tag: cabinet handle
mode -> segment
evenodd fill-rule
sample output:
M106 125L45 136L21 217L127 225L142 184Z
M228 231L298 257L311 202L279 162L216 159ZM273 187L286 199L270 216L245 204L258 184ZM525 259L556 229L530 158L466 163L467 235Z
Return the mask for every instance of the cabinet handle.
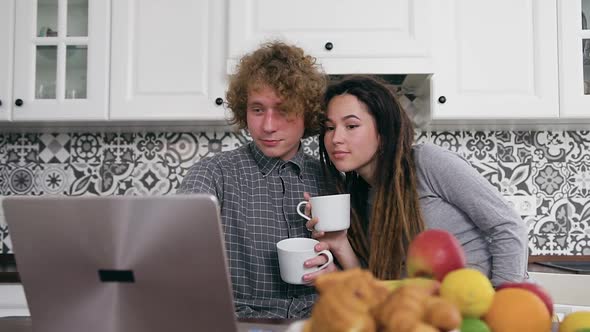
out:
M23 103L24 103L22 99L18 98L20 99L16 99L15 101L15 105L19 107L23 105Z
M2 104L2 100L0 100L0 107Z
M219 97L215 99L215 104L219 106L221 106L223 103L223 99Z
M324 47L325 47L326 50L330 51L332 50L334 45L333 44L332 42L327 42Z
M441 96L438 98L438 102L442 104L444 104L446 102L446 98L445 96Z

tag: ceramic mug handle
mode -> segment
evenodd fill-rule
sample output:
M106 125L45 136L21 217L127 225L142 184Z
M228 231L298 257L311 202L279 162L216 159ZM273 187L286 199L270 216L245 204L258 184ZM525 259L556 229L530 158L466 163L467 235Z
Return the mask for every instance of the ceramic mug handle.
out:
M297 208L296 209L298 214L307 220L311 220L312 219L308 216L304 214L306 213L301 212L300 207L308 203L307 201L301 201L297 206Z
M324 264L319 267L318 266L318 271L323 269L327 267L329 264L333 262L333 257L332 253L329 250L325 249L327 250L323 250L317 253L317 256L324 255L328 258L328 261Z

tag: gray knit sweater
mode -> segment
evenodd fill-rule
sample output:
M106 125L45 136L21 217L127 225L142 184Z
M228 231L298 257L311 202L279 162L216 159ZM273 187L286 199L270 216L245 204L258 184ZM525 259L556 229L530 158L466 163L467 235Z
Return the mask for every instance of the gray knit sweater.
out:
M494 287L506 281L521 281L525 278L528 258L526 225L516 212L501 195L498 190L474 169L470 163L457 154L432 144L421 144L414 147L414 154L417 171L418 191L421 209L427 228L444 229L454 234L465 250L468 266L478 269L490 277Z

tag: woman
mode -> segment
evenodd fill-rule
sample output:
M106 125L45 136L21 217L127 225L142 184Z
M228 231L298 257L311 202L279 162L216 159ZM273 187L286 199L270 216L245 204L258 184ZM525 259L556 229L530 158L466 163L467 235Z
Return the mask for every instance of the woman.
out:
M331 249L343 269L359 266L368 267L378 278L393 279L403 276L405 259L409 242L420 232L427 228L445 229L455 235L464 248L469 266L480 270L490 278L495 286L505 281L522 281L526 275L527 253L527 238L525 224L495 188L466 161L456 154L431 144L413 146L414 130L410 120L386 85L375 78L357 75L348 77L328 88L324 99L326 110L324 125L320 134L320 159L331 176L337 179L340 191L351 193L352 218L350 230L327 233L313 231L312 236L322 242L315 249ZM313 219L306 224L312 230L318 219Z

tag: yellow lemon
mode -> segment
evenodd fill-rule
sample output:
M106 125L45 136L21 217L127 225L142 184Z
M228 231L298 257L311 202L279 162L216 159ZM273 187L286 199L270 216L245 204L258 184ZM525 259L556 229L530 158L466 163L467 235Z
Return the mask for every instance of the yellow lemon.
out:
M493 300L495 291L489 279L482 273L478 270L470 268L461 268L453 271L447 274L443 280L440 287L440 295L455 304L459 309L463 317L479 318L485 314L491 305Z
M559 332L575 332L582 331L585 329L590 329L590 311L578 311L569 314L566 316L559 326Z

